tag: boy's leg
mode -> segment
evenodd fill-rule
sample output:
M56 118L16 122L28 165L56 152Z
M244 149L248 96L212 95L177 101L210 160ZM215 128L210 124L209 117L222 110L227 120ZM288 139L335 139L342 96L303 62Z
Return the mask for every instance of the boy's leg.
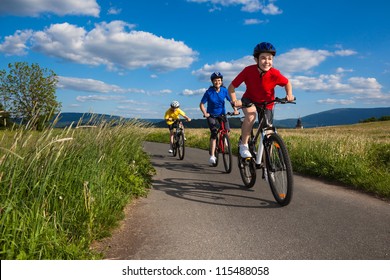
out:
M241 134L242 140L240 148L240 156L244 158L251 157L251 153L249 151L248 147L248 143L250 135L250 133L255 122L257 114L256 107L252 106L247 108L243 108L243 109L245 116L241 129Z

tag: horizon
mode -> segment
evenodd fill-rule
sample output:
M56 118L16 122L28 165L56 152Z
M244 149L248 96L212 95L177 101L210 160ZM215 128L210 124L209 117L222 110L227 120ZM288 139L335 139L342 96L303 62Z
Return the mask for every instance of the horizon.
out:
M261 41L268 41L275 45L277 51L274 66L290 79L297 104L276 106L275 120L294 119L334 109L351 108L365 109L390 106L390 35L387 29L390 23L387 13L390 3L376 0L368 4L362 1L317 1L315 5L309 0L291 1L257 0L182 0L117 2L93 0L77 1L65 0L20 0L2 0L0 6L0 56L4 66L19 61L38 63L41 67L53 70L58 76L57 100L62 103L61 111L80 113L90 112L127 118L162 119L172 100L178 100L188 116L194 119L202 118L199 103L204 92L211 84L209 78L212 72L217 71L223 73L225 87L245 66L255 63L251 55L254 46ZM276 87L276 96L284 96L284 89ZM237 89L238 97L242 96L245 86Z

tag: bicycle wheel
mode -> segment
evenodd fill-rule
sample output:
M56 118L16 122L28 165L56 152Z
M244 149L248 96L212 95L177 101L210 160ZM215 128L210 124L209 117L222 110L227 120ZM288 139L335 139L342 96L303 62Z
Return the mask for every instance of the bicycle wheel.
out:
M175 133L173 142L172 146L173 154L172 152L173 157L176 157L177 153L177 149L178 143L176 134Z
M182 133L181 132L178 136L177 144L177 148L179 156L179 159L182 160L184 159L185 151L185 145L184 134Z
M226 134L222 136L222 143L224 147L223 150L223 155L222 153L223 158L224 166L226 173L231 173L232 167L232 155L230 141L229 137Z
M240 139L238 143L238 166L240 173L241 177L245 187L249 188L253 187L256 181L256 167L253 158L249 159L241 158L239 150L239 146L241 142L241 136Z
M291 162L288 153L287 149L282 139L279 135L274 133L264 140L264 145L266 157L267 175L268 181L273 195L278 204L285 206L289 204L292 198L293 190L293 172Z

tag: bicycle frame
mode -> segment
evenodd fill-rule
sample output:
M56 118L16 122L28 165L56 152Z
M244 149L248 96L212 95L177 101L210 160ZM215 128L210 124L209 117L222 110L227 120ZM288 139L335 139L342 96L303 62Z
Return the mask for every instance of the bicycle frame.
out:
M269 124L265 117L264 109L263 108L259 108L260 112L258 110L258 117L259 123L255 137L253 139L253 144L256 144L259 140L259 143L257 151L255 158L255 162L257 166L261 165L261 161L263 160L264 147L263 143L266 136L276 132L276 128Z
M221 153L224 153L225 151L225 146L223 142L223 136L228 134L228 132L225 126L226 116L220 116L216 119L218 119L220 126L217 133L218 137L218 143L216 143L217 147L219 148Z

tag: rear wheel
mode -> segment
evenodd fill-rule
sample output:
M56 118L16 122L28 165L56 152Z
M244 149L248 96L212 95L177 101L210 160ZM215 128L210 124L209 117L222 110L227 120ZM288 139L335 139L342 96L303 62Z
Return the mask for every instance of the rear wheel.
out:
M241 177L245 187L249 188L253 187L256 181L256 168L255 161L251 158L242 158L239 151L239 146L241 142L241 138L240 137L238 148L238 166L240 173Z
M178 142L177 148L179 156L179 159L182 160L184 159L185 151L185 145L184 134L182 133L181 132L178 136L178 140L177 144Z
M280 136L276 134L271 134L264 142L265 151L266 157L266 161L268 181L273 195L278 204L285 206L289 204L292 198L293 192L293 174L292 165L288 153L287 149L283 141Z
M222 136L223 154L223 160L226 173L231 173L232 167L232 154L230 140L228 136L226 134Z

